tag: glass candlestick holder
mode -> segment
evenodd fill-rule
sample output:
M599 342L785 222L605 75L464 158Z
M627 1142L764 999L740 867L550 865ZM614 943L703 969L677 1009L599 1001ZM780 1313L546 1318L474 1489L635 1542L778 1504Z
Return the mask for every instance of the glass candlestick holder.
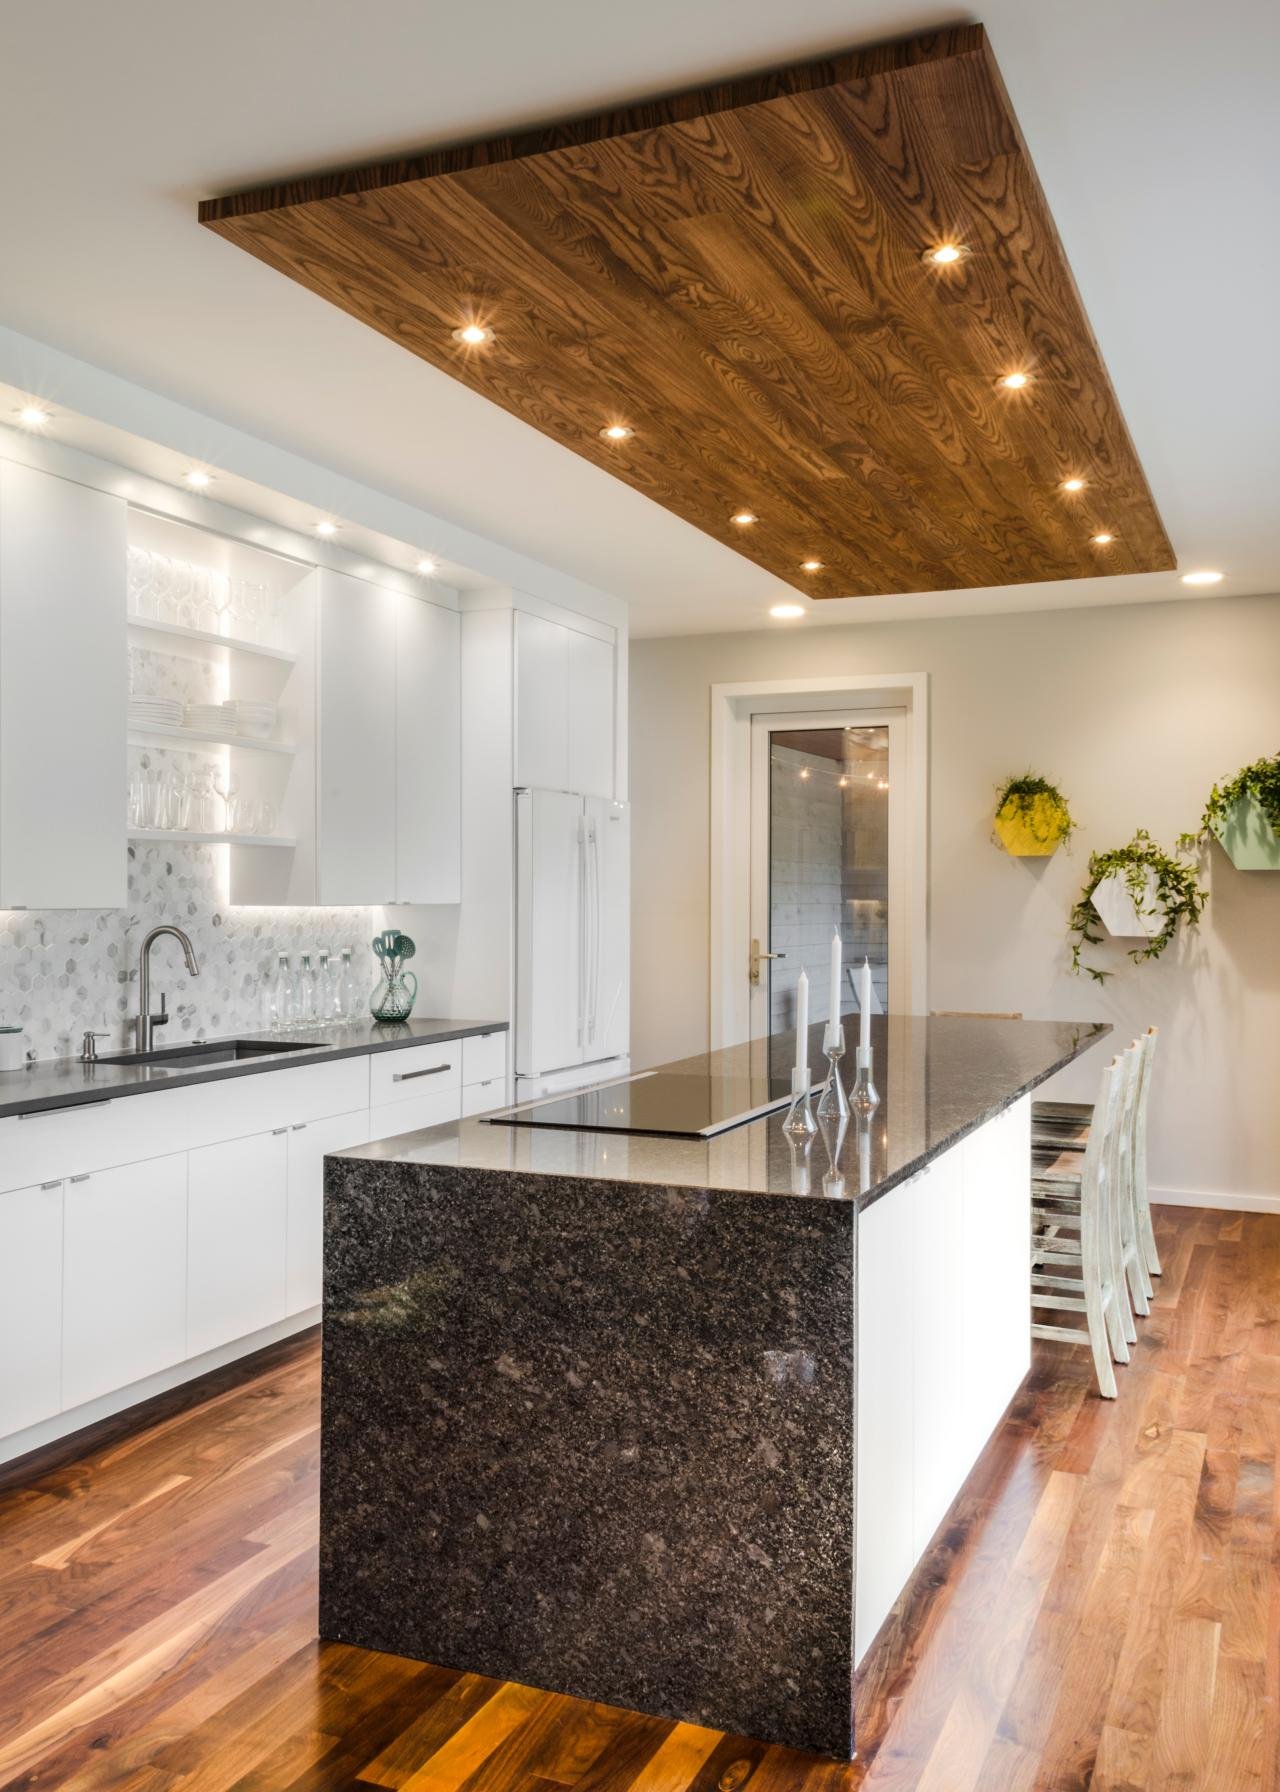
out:
M851 1103L854 1110L861 1114L871 1113L878 1105L880 1100L873 1078L873 1048L869 1045L858 1047L856 1055L856 1078Z
M816 1134L817 1126L810 1104L811 1078L808 1070L795 1067L792 1071L791 1089L792 1095L791 1103L783 1123L783 1129L789 1136L804 1139Z
M823 1115L819 1107L819 1129L826 1148L828 1167L822 1178L823 1196L832 1199L844 1199L846 1192L846 1185L841 1164L842 1151L849 1122L847 1118L830 1115Z
M817 1109L818 1120L829 1119L841 1122L848 1119L850 1112L849 1102L839 1074L839 1062L845 1051L844 1028L838 1026L828 1034L823 1048L828 1061L828 1072L820 1093Z

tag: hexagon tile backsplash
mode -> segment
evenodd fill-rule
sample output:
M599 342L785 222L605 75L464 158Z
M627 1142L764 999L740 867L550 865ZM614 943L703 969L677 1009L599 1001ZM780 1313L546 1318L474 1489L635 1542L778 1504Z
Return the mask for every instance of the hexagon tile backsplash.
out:
M41 1058L78 1054L85 1030L107 1031L111 1038L98 1049L126 1049L133 1044L130 1017L136 1012L138 955L145 934L161 921L178 925L191 936L201 975L190 979L175 941L158 941L151 960L154 1001L165 991L173 1021L160 1037L166 1044L260 1028L261 994L282 950L296 963L298 953L352 949L358 982L372 991L378 975L370 944L376 927L373 909L232 908L221 897L221 847L164 843L130 847L127 907L115 911L0 911L0 1025L21 1025L28 1050Z

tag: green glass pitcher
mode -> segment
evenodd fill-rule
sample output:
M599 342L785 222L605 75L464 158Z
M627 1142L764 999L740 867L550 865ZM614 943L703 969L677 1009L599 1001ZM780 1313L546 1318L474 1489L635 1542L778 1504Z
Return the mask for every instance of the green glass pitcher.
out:
M407 1020L418 994L418 980L414 974L404 970L404 963L415 955L416 945L410 937L395 930L385 930L372 940L372 948L381 965L382 977L371 996L370 1009L376 1021L397 1022Z

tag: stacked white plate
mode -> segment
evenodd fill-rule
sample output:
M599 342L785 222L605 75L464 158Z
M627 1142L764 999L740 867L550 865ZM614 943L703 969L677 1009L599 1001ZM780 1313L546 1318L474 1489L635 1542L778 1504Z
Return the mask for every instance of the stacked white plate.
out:
M273 702L262 701L228 700L221 706L225 716L231 721L234 731L238 734L257 739L268 739L275 733L279 707Z
M228 716L221 703L188 703L186 707L185 720L186 726L204 731L215 732L225 731L228 725Z
M184 706L180 700L163 698L129 698L128 717L130 723L140 726L162 727L178 727L183 724Z

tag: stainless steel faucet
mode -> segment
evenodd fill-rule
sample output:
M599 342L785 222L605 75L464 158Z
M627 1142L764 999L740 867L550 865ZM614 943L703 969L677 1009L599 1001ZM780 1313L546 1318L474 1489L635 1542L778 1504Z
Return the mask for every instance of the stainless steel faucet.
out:
M194 977L199 975L199 969L190 939L184 931L170 924L163 924L151 930L142 943L139 967L139 1012L136 1018L136 1048L139 1053L152 1050L154 1029L168 1023L169 1019L165 998L162 993L160 1011L156 1014L150 1013L150 952L155 941L162 936L171 935L181 944L189 974Z

